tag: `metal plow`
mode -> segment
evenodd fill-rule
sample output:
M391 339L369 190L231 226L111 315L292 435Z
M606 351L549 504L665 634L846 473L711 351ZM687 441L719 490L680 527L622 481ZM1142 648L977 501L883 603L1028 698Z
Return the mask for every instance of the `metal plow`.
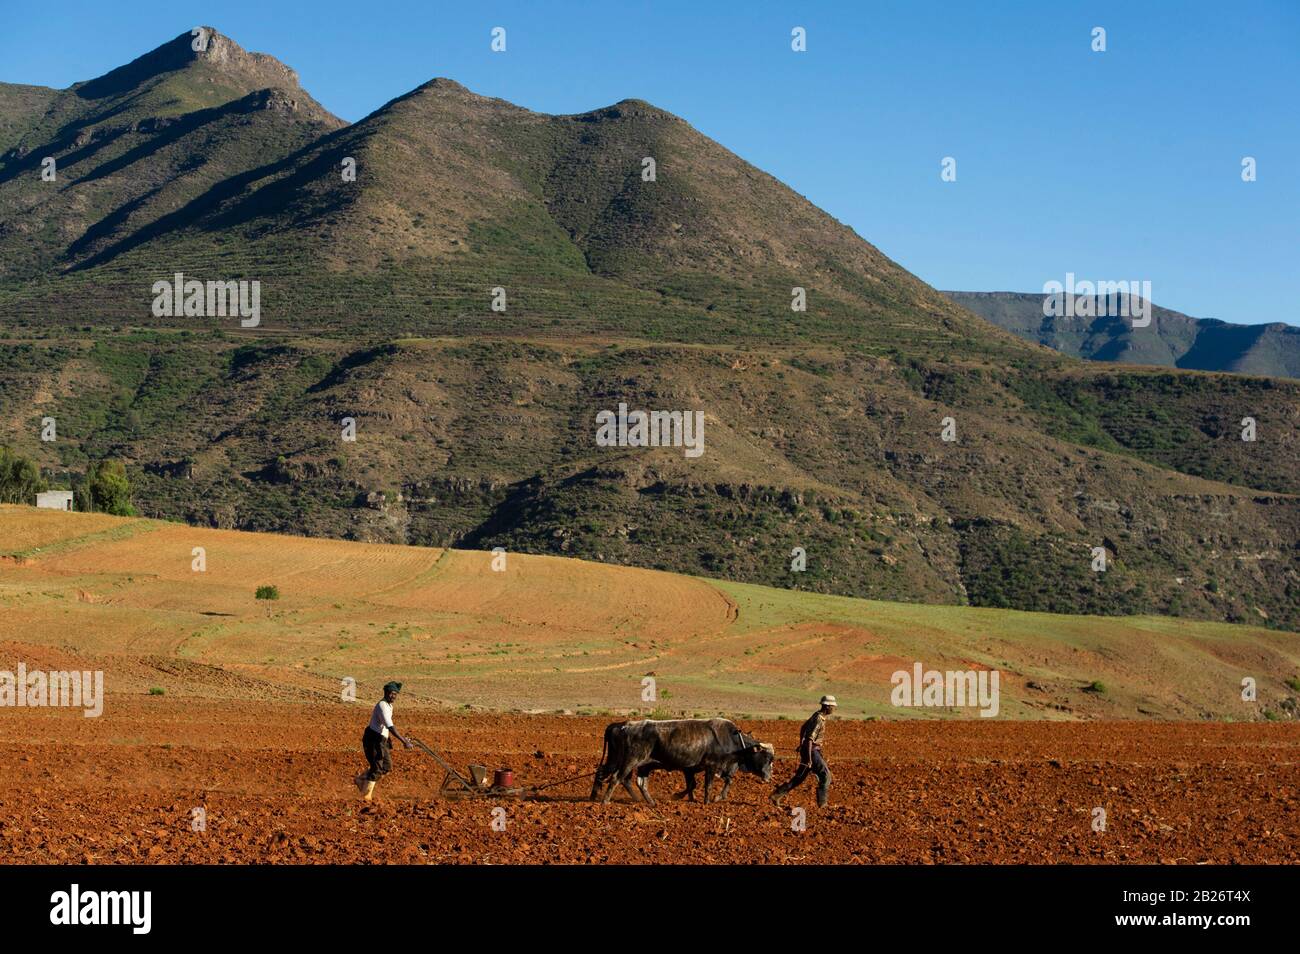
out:
M494 798L511 797L523 797L524 789L520 787L509 787L493 785L487 767L482 765L468 765L468 777L457 771L448 761L432 748L417 738L409 737L412 745L433 758L444 769L445 774L439 789L439 795L446 798L457 798L490 797Z
M528 798L546 789L592 777L594 772L538 786L527 787L505 786L493 784L490 770L484 765L472 764L467 767L468 777L455 769L442 755L422 741L412 736L408 736L412 745L434 759L444 769L445 774L438 791L439 795L446 798Z

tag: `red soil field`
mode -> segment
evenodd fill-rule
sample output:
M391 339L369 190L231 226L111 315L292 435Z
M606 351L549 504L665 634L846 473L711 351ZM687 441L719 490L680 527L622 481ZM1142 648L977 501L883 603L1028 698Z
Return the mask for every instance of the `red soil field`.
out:
M590 778L555 786L530 799L440 800L441 769L424 753L394 751L394 773L380 782L375 805L362 804L350 778L364 766L359 743L370 705L234 701L109 695L103 718L85 719L77 709L0 709L0 849L8 863L1030 863L1275 863L1300 861L1300 727L1293 724L832 721L825 750L835 776L828 808L816 809L812 780L777 809L766 801L771 786L741 774L725 804L675 802L681 778L658 772L651 780L658 807L630 803L621 789L609 806L589 802ZM598 758L604 718L403 709L399 702L396 723L446 754L461 771L470 762L514 768L519 785L536 786L591 772ZM793 771L797 721L745 721L743 727L779 747L775 783ZM793 808L806 811L806 831L792 830ZM192 811L206 811L206 831L192 831ZM494 807L505 808L505 831L492 829ZM1093 831L1094 808L1106 810L1105 831Z

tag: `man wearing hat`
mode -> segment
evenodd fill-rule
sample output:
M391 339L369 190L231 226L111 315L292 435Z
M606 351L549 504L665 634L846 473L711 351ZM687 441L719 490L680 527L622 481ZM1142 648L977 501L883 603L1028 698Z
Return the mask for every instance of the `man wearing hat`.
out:
M820 701L820 708L801 726L799 751L800 761L797 771L790 781L777 787L769 799L778 807L785 795L801 784L812 772L818 777L817 803L819 807L827 806L829 786L832 780L832 775L822 755L821 744L827 719L838 704L833 695L824 695Z
M413 744L398 733L392 721L393 703L401 689L401 682L389 682L384 687L384 695L374 708L370 722L363 735L363 749L370 766L369 770L358 775L354 780L367 802L371 801L377 781L391 770L391 750L390 733L409 750Z

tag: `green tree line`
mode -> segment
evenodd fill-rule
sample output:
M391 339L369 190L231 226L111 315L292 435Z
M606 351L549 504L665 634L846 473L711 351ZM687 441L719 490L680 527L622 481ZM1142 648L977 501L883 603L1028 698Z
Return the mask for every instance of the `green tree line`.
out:
M108 458L94 463L84 477L73 482L75 509L125 516L135 516L135 511L130 500L131 488L123 461ZM50 490L49 483L41 475L39 466L35 462L0 444L0 503L33 505L36 494Z

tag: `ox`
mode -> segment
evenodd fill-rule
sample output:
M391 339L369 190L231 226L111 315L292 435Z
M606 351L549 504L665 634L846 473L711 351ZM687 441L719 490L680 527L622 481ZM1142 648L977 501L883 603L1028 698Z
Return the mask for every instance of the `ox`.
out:
M705 772L704 799L708 803L711 783L715 775L721 776L724 784L718 800L724 800L736 771L749 771L767 781L771 779L775 748L750 737L728 719L715 719L645 720L611 723L605 730L601 763L596 772L591 796L593 801L600 797L600 787L606 785L602 802L609 803L616 784L622 784L634 801L637 797L631 783L634 778L644 800L651 805L655 803L648 790L647 777L656 769L682 771L686 778L686 791L677 797L693 798L695 774Z

